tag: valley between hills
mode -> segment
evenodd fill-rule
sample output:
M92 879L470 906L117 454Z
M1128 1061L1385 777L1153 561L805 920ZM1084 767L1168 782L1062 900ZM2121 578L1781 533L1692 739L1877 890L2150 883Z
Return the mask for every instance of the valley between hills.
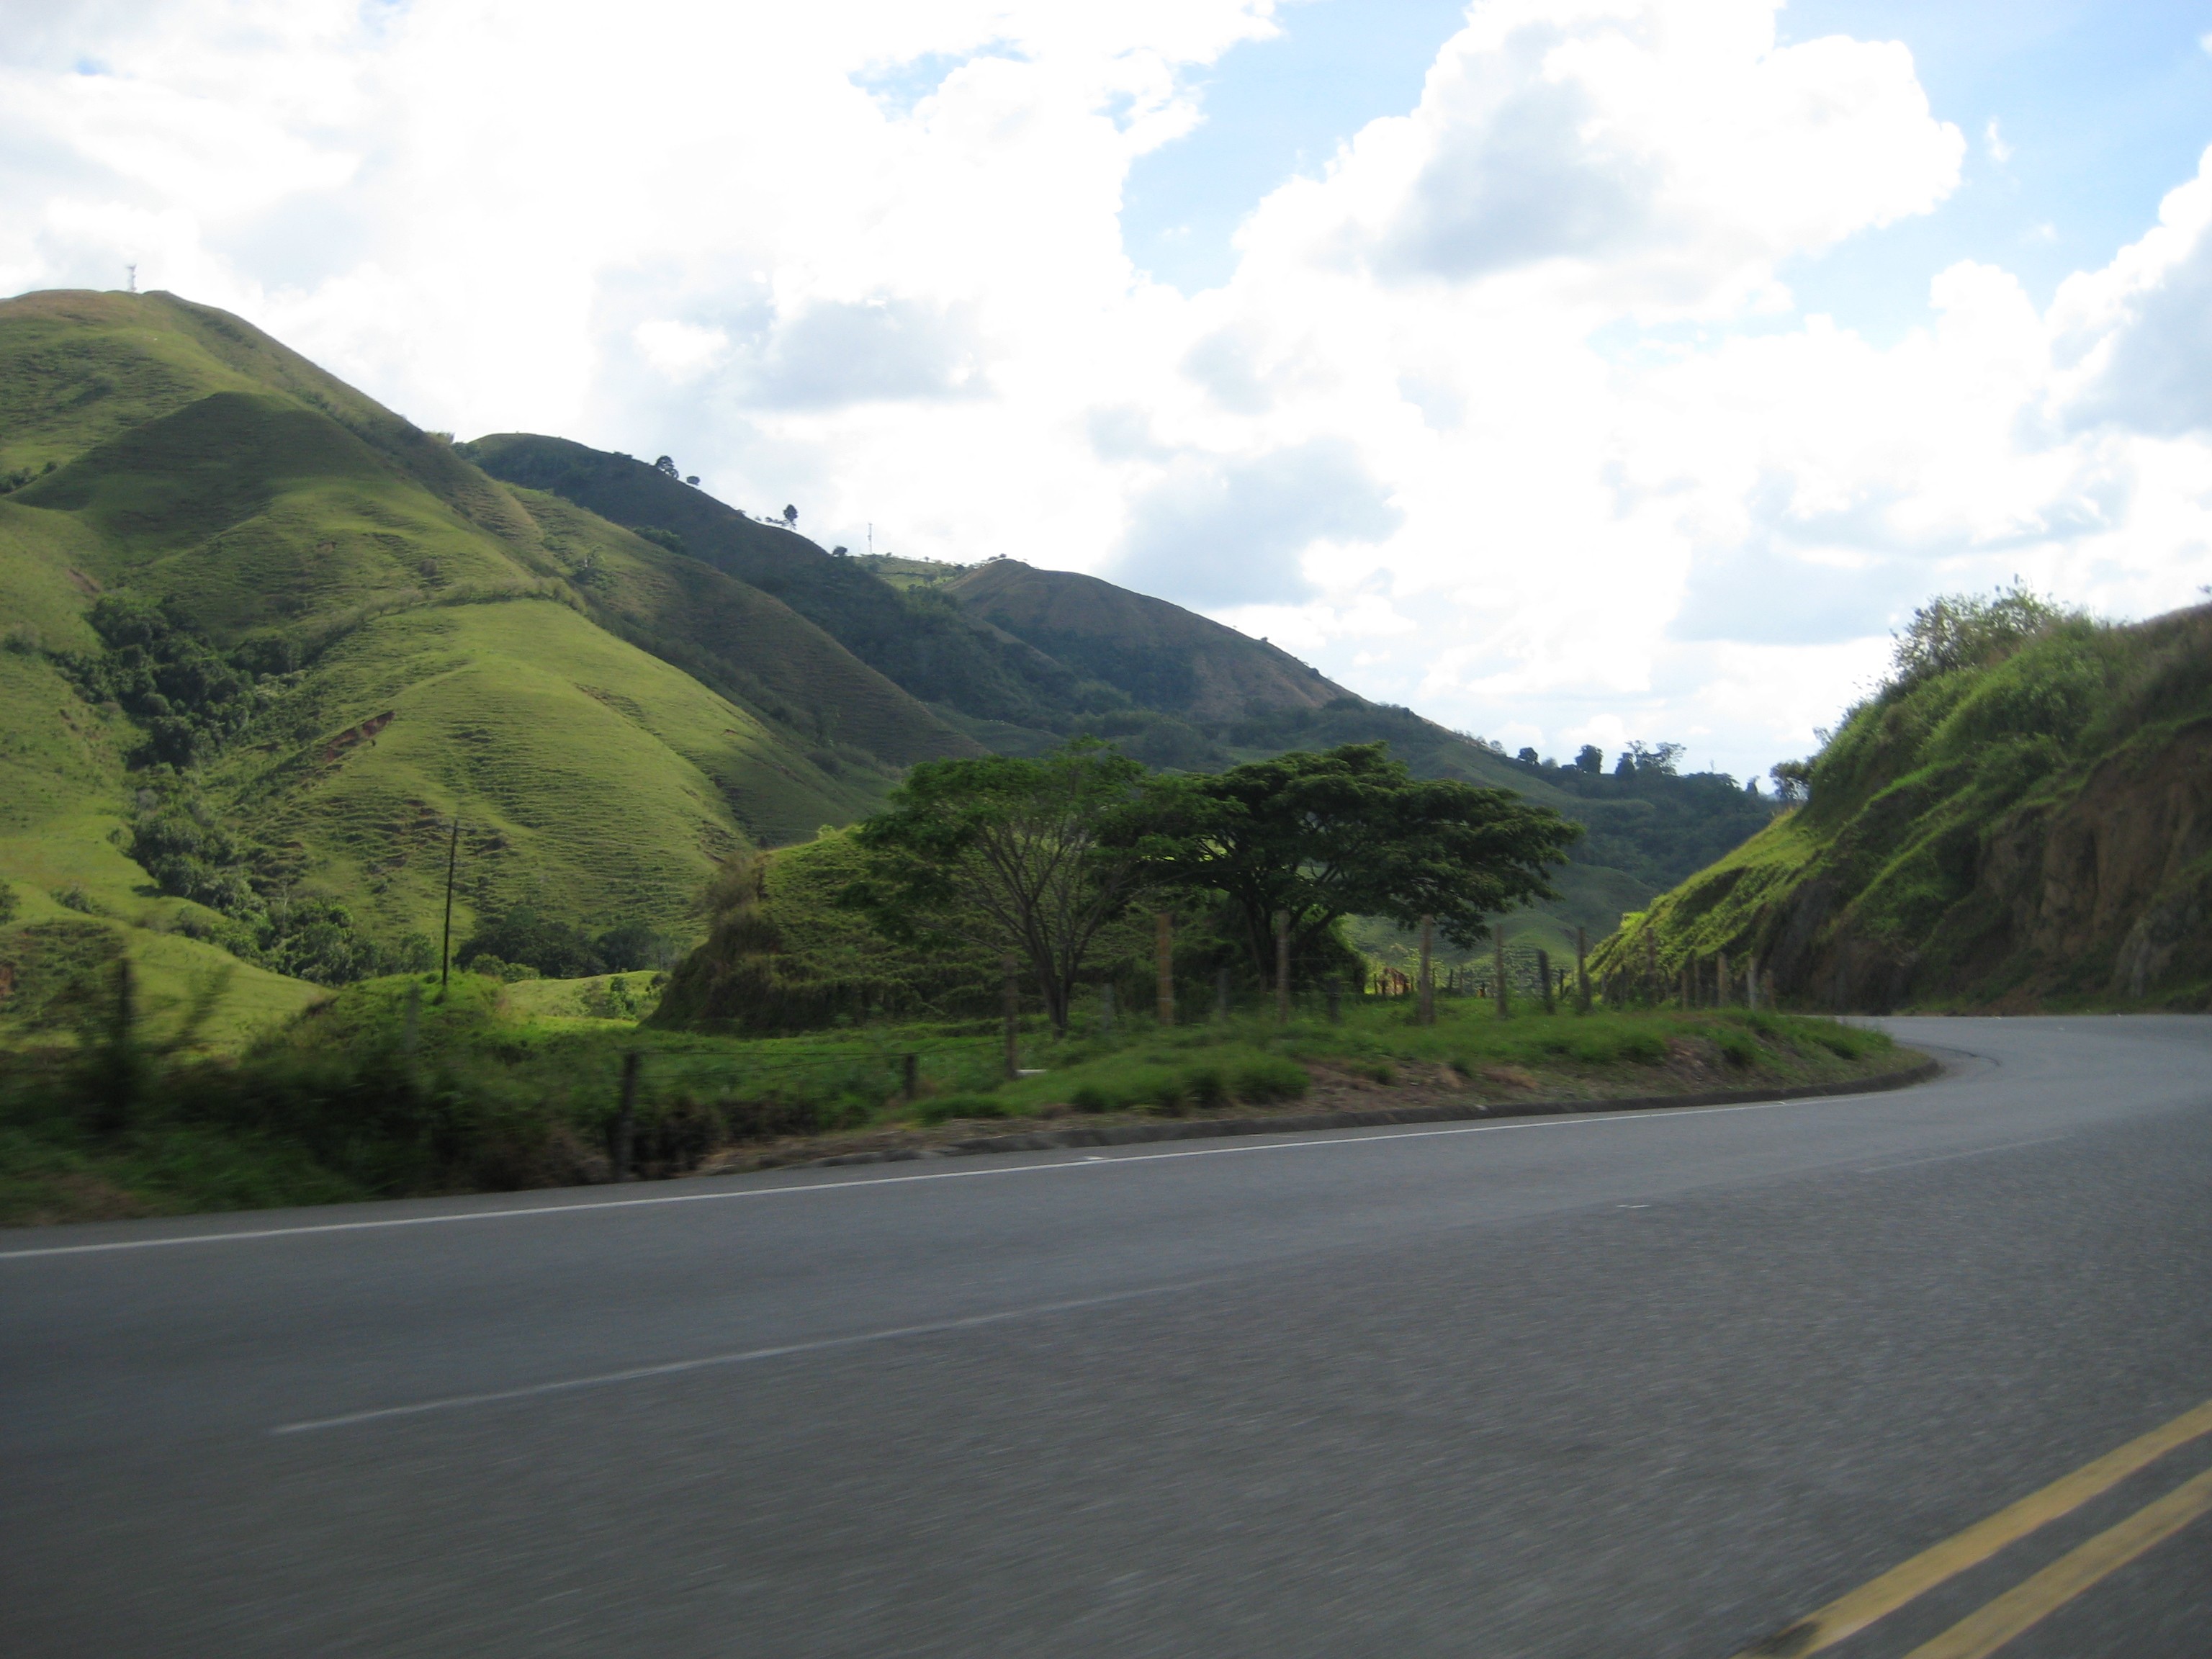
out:
M448 837L459 814L456 938L520 908L561 917L591 933L638 923L676 950L698 936L697 896L719 864L740 852L799 843L866 815L914 763L986 752L1033 755L1077 732L1095 733L1152 766L1206 770L1285 750L1383 740L1419 774L1513 790L1589 828L1554 902L1516 918L1515 933L1562 954L1742 841L1772 810L1729 781L1655 767L1614 776L1511 761L1480 740L1346 691L1283 651L1159 600L1012 560L893 574L726 504L649 462L525 433L459 442L420 430L234 316L170 295L60 292L0 302L0 683L12 714L0 765L0 871L11 884L16 994L0 1022L21 1021L87 957L125 949L166 994L218 965L232 976L220 1024L243 1026L313 1000L324 987L417 961L441 926Z
M1352 693L1280 648L1154 598L1014 557L959 565L854 554L706 493L675 466L542 434L426 433L234 316L166 294L53 292L0 301L0 1219L44 1221L664 1176L968 1138L993 1120L1084 1113L1106 1121L1261 1113L1364 1090L1455 1112L1741 1088L1823 1089L1902 1075L1915 1057L1830 1015L1905 1008L2201 1008L2212 994L2212 610L2112 626L2019 592L1931 601L1899 635L1896 669L1778 788L1680 770L1670 743L1555 761ZM1321 764L1376 768L1385 792L1429 789L1536 833L1543 873L1478 928L1431 942L1436 1002L1421 997L1415 910L1335 912L1273 955L1194 910L1163 981L1149 915L1115 916L1044 1018L993 948L902 935L897 915L853 907L871 880L865 837L923 777L990 757L1050 768L1073 754L1172 786Z

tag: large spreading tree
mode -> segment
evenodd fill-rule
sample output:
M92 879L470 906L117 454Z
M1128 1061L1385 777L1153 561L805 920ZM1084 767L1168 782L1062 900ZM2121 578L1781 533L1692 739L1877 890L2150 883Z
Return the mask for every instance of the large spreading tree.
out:
M1160 781L1160 799L1176 802L1177 832L1167 871L1176 885L1221 895L1227 922L1262 981L1273 973L1274 916L1288 915L1292 958L1315 960L1340 918L1382 915L1410 928L1429 915L1446 940L1465 949L1487 936L1486 917L1527 901L1557 897L1547 876L1583 831L1581 826L1504 789L1483 788L1455 781L1418 779L1379 742L1281 755L1213 775Z
M1102 743L1078 738L1037 759L1001 757L933 762L916 766L882 811L861 823L854 835L866 860L864 874L844 890L839 902L864 912L885 935L902 942L946 939L1012 953L1036 981L1054 1030L1066 1032L1072 995L1109 927L1158 879L1163 843L1153 831L1164 805L1143 765Z

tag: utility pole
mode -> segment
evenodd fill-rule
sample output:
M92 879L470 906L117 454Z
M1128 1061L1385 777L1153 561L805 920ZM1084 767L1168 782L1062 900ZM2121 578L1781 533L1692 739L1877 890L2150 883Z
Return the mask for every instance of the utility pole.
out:
M440 981L442 996L448 984L450 968L450 953L453 897L457 867L458 843L461 821L457 811L453 819L449 849L448 870L445 894Z
M1556 1012L1552 969L1548 951L1539 948L1537 954L1543 1011L1548 1016Z

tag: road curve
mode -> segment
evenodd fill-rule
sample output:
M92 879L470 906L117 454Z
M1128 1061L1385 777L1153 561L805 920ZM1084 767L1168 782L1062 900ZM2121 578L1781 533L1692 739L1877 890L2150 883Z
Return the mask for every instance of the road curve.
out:
M1267 1138L0 1233L0 1649L33 1656L1459 1656L1723 1659L1794 1626L1769 1652L2203 1659L2212 1622L2211 1437L2187 1418L2212 1392L2212 1018L2179 1018L1889 1021L1900 1037L1957 1060L1944 1080L1900 1093L1749 1106Z

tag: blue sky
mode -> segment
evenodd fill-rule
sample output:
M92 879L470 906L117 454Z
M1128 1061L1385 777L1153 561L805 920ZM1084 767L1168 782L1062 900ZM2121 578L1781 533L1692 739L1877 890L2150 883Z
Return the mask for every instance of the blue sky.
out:
M1802 311L1826 313L1864 334L1887 341L1927 319L1929 277L1961 258L1996 264L2014 271L2042 303L2069 272L2100 266L2154 219L2160 197L2191 175L2212 135L2212 4L2144 0L2094 5L2063 0L1793 0L1780 15L1783 43L1838 33L1905 44L1937 118L1956 124L1972 141L1963 186L1931 214L1860 233L1839 246L1784 268ZM1278 11L1279 37L1240 45L1186 78L1199 93L1204 119L1189 135L1139 158L1129 171L1121 225L1131 258L1188 294L1226 282L1237 266L1231 235L1263 196L1297 173L1318 174L1343 143L1371 120L1410 111L1440 46L1463 25L1464 0L1301 0ZM2009 158L1996 160L1986 137L1992 121Z
M628 453L672 453L722 500L757 511L793 503L817 538L963 562L1001 554L1120 580L1286 646L1344 684L1518 748L1669 740L1739 777L1802 752L1883 667L1891 631L1930 596L2022 580L2063 601L2124 619L2202 599L2212 556L2212 3L1666 0L664 0L648 27L611 29L599 0L145 0L128 6L15 8L0 56L0 291L141 283L238 311L428 428L554 432Z

